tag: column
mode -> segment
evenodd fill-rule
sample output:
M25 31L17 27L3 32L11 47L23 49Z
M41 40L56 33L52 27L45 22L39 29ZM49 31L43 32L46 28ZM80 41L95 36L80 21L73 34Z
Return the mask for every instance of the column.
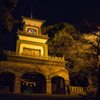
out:
M16 77L15 82L14 89L14 93L20 93L21 85L21 78L20 77Z
M46 93L48 94L52 94L51 84L51 80L49 79L47 79L46 82Z
M70 93L70 84L69 80L65 80L65 89L66 95L69 95Z

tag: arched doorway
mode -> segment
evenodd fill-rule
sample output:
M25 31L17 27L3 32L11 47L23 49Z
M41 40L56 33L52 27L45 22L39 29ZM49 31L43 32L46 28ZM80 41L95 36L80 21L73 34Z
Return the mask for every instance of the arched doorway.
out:
M56 76L52 78L52 94L65 94L65 81L62 77Z
M31 72L32 73L27 73L23 75L22 74L21 83L21 92L24 93L46 93L46 80L45 76L39 73Z
M15 75L9 72L4 72L0 74L0 92L13 92L14 83L15 79Z

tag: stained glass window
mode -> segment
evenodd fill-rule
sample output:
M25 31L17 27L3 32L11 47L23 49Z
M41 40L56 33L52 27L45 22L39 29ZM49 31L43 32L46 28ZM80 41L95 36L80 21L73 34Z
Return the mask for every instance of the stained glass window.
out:
M37 34L37 30L35 29L29 28L28 27L27 32L29 32L30 35Z

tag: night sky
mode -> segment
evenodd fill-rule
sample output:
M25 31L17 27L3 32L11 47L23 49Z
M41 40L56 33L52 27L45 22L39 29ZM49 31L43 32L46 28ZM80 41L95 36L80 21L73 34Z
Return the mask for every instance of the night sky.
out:
M100 13L100 0L19 0L19 1L14 11L13 12L13 16L17 19L19 19L21 15L22 16L30 17L31 13L31 2L32 4L32 8L33 18L39 19L46 20L46 21L45 25L49 25L56 24L62 22L67 22L75 25L77 24L84 19L94 17L98 14L96 13Z
M33 18L44 20L46 20L46 22L43 26L56 24L62 22L67 22L76 26L78 24L84 19L97 18L95 17L100 15L100 0L19 0L19 1L16 6L17 7L13 10L12 14L15 19L19 20L22 17L20 16L30 17L31 15L31 2L32 4L32 10ZM7 34L3 36L0 40L0 47L4 48L5 49L10 49L10 50L15 48L14 45L15 45L15 41L16 37L15 33L11 32L10 34Z

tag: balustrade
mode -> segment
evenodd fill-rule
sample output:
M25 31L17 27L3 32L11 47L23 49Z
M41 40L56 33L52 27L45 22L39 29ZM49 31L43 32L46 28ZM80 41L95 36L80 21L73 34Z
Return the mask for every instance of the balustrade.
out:
M70 94L86 94L86 92L83 87L71 86L70 87Z

